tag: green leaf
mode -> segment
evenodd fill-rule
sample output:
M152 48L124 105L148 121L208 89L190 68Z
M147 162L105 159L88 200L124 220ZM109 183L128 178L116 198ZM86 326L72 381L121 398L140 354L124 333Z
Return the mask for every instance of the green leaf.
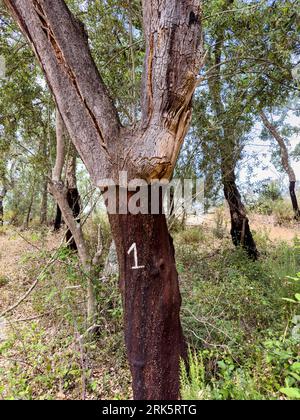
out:
M294 372L299 372L300 374L300 362L296 362L291 366L291 370L296 371Z
M300 382L300 376L298 374L291 372L289 372L289 376L293 377L295 380Z
M288 397L294 399L300 399L300 389L298 388L282 388L281 387L280 392L284 394Z

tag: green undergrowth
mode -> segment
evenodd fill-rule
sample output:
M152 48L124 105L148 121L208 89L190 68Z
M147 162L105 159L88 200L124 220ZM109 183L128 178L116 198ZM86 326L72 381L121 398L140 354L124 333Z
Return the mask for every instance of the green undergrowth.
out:
M297 399L299 390L299 337L297 333L299 308L296 297L299 293L299 283L293 276L300 271L300 257L299 244L271 243L266 235L256 235L261 255L258 262L249 261L243 250L234 248L226 235L222 238L213 231L198 227L176 232L174 236L183 301L182 308L182 323L190 350L190 371L182 370L182 399ZM27 288L39 276L38 285L28 298L7 321L8 338L0 343L0 399L131 399L130 374L126 358L123 333L123 315L117 277L101 280L101 271L92 275L97 290L98 308L97 333L93 336L89 335L86 310L87 279L80 269L76 256L63 247L59 251L54 263L42 271L50 257L50 252L30 252L21 257L28 281ZM105 253L109 245L109 232L104 232ZM0 290L13 287L12 279L7 285L4 280ZM89 235L90 247L95 246L95 233ZM30 233L36 244L40 245L39 234Z
M189 245L177 247L177 254L183 298L182 317L183 325L190 348L190 373L182 372L182 398L187 399L273 399L299 398L300 373L299 368L299 335L294 334L300 322L297 318L298 307L289 296L298 296L300 289L299 284L288 277L300 271L300 257L299 242L295 241L294 247L283 242L275 246L265 237L257 237L261 256L258 262L250 261L242 249L234 249L228 241L223 242L223 246L214 251L208 251L212 238L206 237L207 250L203 244L191 241ZM180 233L176 243L181 243Z

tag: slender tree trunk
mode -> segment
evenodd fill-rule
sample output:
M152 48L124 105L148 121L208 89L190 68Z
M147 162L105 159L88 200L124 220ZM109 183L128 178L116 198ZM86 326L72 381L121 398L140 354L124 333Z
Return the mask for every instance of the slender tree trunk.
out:
M40 223L41 225L45 225L47 224L48 208L48 181L47 174L44 174L44 176L42 182L42 198L41 202L40 219ZM43 159L45 166L47 166L48 158L48 152L47 137L43 136L41 144L41 151Z
M58 183L62 182L62 175L63 169L65 162L65 140L64 136L65 128L62 118L57 108L56 113L56 159L52 174L52 180L54 183ZM55 219L54 224L54 232L60 230L62 222L62 212L60 208L59 204L57 204Z
M3 205L4 195L1 194L0 197L0 226L3 226L4 222L4 207Z
M75 150L72 146L72 153L70 154L70 158L67 167L66 185L68 190L67 195L67 199L70 209L72 210L74 219L79 223L81 222L79 218L81 210L80 205L80 195L77 186L76 169L76 165L77 155ZM71 250L77 251L77 246L70 229L69 228L66 234L66 238L68 245Z
M31 214L34 200L35 190L35 184L34 182L34 186L31 194L29 203L28 208L25 219L23 225L23 229L28 229L30 221Z
M77 188L76 171L76 150L72 147L67 165L66 176L66 187L62 181L62 173L65 160L65 144L64 135L65 127L61 115L57 109L56 116L56 160L52 175L52 180L49 184L49 188L57 204L57 211L55 223L55 228L59 229L61 224L62 216L68 227L67 236L67 240L72 249L78 250L78 256L84 271L87 276L87 318L89 326L94 325L97 313L97 303L95 290L91 273L91 260L84 237L78 216L80 212L79 195ZM99 240L97 252L93 262L98 258L101 251L101 233L99 229Z
M67 198L68 192L62 183L53 181L49 183L50 191L61 210L64 219L70 231L76 245L76 249L78 249L78 255L84 271L87 276L87 287L88 291L87 296L87 307L88 323L91 325L95 324L97 305L95 290L91 276L91 259L87 249L86 242L85 242L81 226L77 222L74 218L74 215Z
M3 202L3 198L4 197L0 196L0 226L3 226L4 222L4 211Z
M231 218L231 234L232 240L235 246L242 246L246 250L249 257L255 260L258 258L259 254L252 234L250 229L249 220L247 217L244 205L243 205L239 191L236 184L236 179L234 174L234 170L228 172L228 160L227 162L226 169L222 168L223 176L224 194L229 206Z
M47 223L48 204L48 183L47 179L45 179L43 184L42 199L41 205L40 224L42 225L46 225Z
M260 115L262 120L264 124L267 129L277 142L279 146L280 150L282 166L289 178L289 188L290 196L296 220L300 220L300 211L295 190L296 184L296 175L291 165L287 146L284 139L276 128L274 124L269 121L265 113L261 110Z
M179 393L179 381L180 357L185 357L186 353L185 343L179 318L181 299L175 262L173 242L169 234L165 215L161 214L156 215L128 214L126 215L109 215L113 234L116 244L120 269L120 285L123 297L125 336L128 357L133 379L134 398L142 400L177 400Z
M54 223L54 231L56 232L60 230L62 222L62 213L60 208L58 204L56 207L56 213Z
M295 189L296 185L296 181L294 181L290 180L289 186L289 190L292 204L295 215L296 220L300 220L300 211L296 194Z
M7 189L8 188L4 187L0 190L0 226L3 226L4 222L4 206L3 202L5 197L7 193Z
M80 203L79 205L80 200L80 196L77 188L71 188L73 189L68 189L67 198L68 203L70 207L72 210L74 219L79 223L81 221L77 218L80 214ZM67 233L66 234L66 240L70 249L76 251L77 251L77 246L72 234L72 232L68 229Z

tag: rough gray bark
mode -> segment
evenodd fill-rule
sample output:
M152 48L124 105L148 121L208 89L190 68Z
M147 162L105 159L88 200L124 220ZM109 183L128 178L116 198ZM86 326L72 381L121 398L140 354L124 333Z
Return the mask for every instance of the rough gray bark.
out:
M289 190L292 204L296 219L300 219L300 210L299 208L295 190L296 182L296 175L291 165L287 146L284 139L280 134L274 125L270 122L265 113L261 110L260 116L265 126L270 133L274 138L278 144L280 149L281 158L282 166L289 178Z
M33 48L48 80L59 110L72 140L88 170L94 183L99 187L107 187L107 179L112 179L118 184L120 171L127 171L129 180L139 177L149 182L154 179L171 178L179 152L190 122L192 97L196 87L203 54L201 20L201 0L142 0L146 51L142 95L142 120L135 128L122 126L115 107L92 59L84 26L73 17L63 0L4 0ZM145 344L131 334L126 334L126 342L130 364L133 374L134 397L142 399L161 398L167 399L179 397L179 360L184 346L179 317L180 297L173 249L168 233L164 216L148 217L111 218L120 264L120 271L125 312L125 331L129 332L139 325L147 338ZM132 241L148 226L147 232L149 236L145 242L143 251L147 262L142 272L138 273L131 269L127 246L128 238L123 238L129 222L131 223ZM158 238L154 257L150 251L153 238ZM146 306L135 312L134 303L143 301ZM140 356L146 365L144 370ZM151 316L151 310L155 312L156 316ZM156 387L156 377L159 381Z

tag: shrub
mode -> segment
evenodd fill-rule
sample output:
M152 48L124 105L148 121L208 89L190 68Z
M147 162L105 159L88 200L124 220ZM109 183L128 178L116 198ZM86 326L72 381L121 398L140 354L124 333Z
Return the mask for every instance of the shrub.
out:
M263 201L267 200L276 201L282 199L281 189L277 181L273 181L263 185L260 192L259 201L263 202Z
M288 224L294 221L295 216L292 208L290 202L285 201L281 200L276 202L273 209L273 212L275 216L276 221L279 225Z
M222 239L225 237L227 230L227 223L225 215L225 211L224 207L219 207L221 208L217 208L217 209L214 216L214 223L213 232L214 236L218 239Z
M178 243L188 245L192 245L199 244L205 240L205 235L200 225L199 227L187 228L187 229L180 232L176 237Z

